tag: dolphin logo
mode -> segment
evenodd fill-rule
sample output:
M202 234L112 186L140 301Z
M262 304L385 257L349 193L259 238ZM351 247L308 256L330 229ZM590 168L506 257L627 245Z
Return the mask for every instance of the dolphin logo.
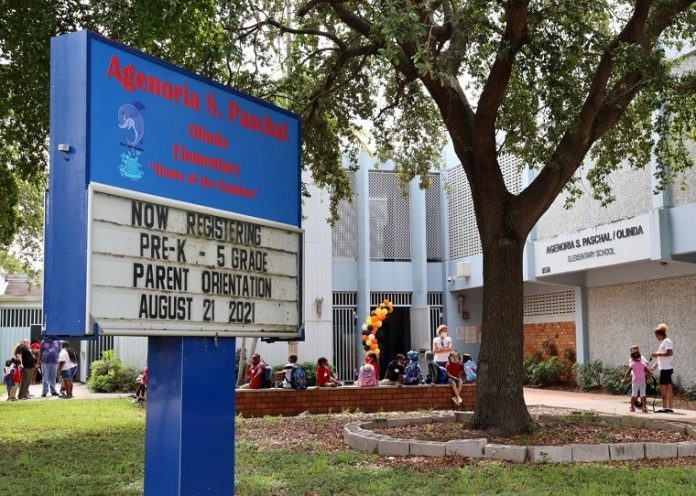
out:
M117 112L118 116L118 124L119 128L133 131L134 135L132 140L126 138L126 142L130 147L134 148L143 141L144 129L144 122L140 111L146 108L144 106L141 102L134 102L131 104L125 104L121 105Z

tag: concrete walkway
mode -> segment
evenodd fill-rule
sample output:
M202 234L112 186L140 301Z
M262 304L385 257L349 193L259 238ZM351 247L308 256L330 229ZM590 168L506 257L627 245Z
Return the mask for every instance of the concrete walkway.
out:
M114 398L127 397L129 393L94 393L88 390L85 384L81 383L75 383L73 389L73 395L75 399L93 399ZM45 401L61 400L61 398L56 396L51 396L50 391L46 397L41 397L42 391L42 384L31 384L28 392L34 397L29 399L32 401L36 400ZM59 391L60 384L56 384L56 391ZM5 399L7 395L3 395L3 399ZM3 393L5 392L3 386Z
M594 393L584 393L545 389L525 388L524 395L527 405L531 406L535 405L611 414L629 415L629 396L618 396ZM643 417L648 416L654 419L663 419L692 424L696 425L696 410L675 410L673 414L657 414L652 412L652 398L648 397L649 414L638 412L630 414ZM73 394L76 399L95 399L128 397L128 393L93 393L88 390L85 384L77 383L74 386ZM60 401L59 397L49 396L41 398L42 384L32 384L29 391L34 397L30 400L49 401ZM654 408L659 409L661 403L659 397Z
M600 413L627 415L632 415L644 417L648 416L657 420L662 419L696 424L696 410L681 410L675 409L673 414L653 413L653 398L648 396L648 415L641 412L629 413L629 397L592 393L583 393L553 390L525 388L524 393L525 401L529 406L536 405L563 408L570 408L574 410L589 411ZM659 396L654 406L656 410L661 408L661 402Z

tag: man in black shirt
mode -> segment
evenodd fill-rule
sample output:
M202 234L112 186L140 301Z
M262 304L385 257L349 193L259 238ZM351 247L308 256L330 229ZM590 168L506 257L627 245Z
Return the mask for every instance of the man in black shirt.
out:
M393 361L390 362L387 368L386 372L385 377L381 382L382 385L395 385L399 386L403 385L403 378L405 362L405 356L402 354L398 354Z
M36 364L36 360L31 350L28 338L21 341L16 353L21 356L22 365L23 365L20 387L18 397L20 400L29 398L29 386L34 372L34 368Z

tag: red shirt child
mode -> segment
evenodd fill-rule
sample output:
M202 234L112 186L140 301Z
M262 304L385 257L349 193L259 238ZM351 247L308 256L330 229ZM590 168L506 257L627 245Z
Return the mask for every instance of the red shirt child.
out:
M248 368L247 374L248 376L248 388L253 389L262 389L263 387L264 366L260 363L252 364Z
M316 371L316 385L319 387L325 387L331 384L331 378L330 371L329 367L322 365L318 365Z
M460 361L454 362L448 360L445 367L448 374L456 378L461 378L463 370L463 365Z

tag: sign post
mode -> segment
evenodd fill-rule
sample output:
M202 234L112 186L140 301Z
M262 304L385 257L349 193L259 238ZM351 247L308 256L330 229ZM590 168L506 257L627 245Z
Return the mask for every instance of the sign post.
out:
M46 335L96 338L100 335L148 336L148 378L145 468L145 493L154 495L225 494L234 493L235 336L289 339L298 335L302 321L302 232L300 228L300 121L296 115L89 32L77 32L51 40L51 164L46 212L44 306Z

